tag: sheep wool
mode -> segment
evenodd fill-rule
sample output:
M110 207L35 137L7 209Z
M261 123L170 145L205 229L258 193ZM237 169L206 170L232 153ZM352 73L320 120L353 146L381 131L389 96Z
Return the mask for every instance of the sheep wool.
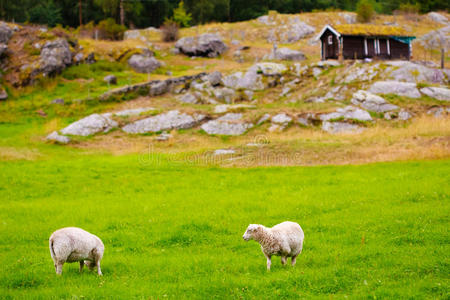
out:
M271 264L271 256L281 256L281 261L283 265L285 265L288 257L292 258L291 263L293 267L295 265L297 256L301 253L303 247L304 233L300 225L294 222L287 221L270 228L268 228L262 225L256 224L250 224L243 236L244 241L254 240L260 243L262 251L267 259L267 269L270 270Z
M85 264L92 270L96 266L98 275L102 275L100 264L104 251L104 245L98 237L80 228L72 227L63 228L56 231L50 236L49 241L50 254L54 262L55 270L57 274L62 274L62 267L64 263L80 262L80 272L81 272Z

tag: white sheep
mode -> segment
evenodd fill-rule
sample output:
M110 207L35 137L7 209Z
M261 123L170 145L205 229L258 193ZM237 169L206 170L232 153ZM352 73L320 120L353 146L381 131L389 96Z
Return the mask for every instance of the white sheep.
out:
M104 251L104 245L98 237L80 228L72 227L66 227L68 228L63 228L56 231L50 236L49 241L50 254L54 262L55 269L57 274L62 274L62 267L65 262L71 263L75 261L80 263L79 271L81 272L85 264L92 270L96 265L98 275L102 275L100 264Z
M267 259L267 269L270 270L271 264L271 256L275 255L277 256L281 256L281 263L285 266L288 257L292 257L291 265L295 265L297 256L301 253L304 239L304 234L300 225L294 222L283 222L271 228L268 228L262 225L254 224L249 225L243 237L244 241L254 240L260 243L262 251Z

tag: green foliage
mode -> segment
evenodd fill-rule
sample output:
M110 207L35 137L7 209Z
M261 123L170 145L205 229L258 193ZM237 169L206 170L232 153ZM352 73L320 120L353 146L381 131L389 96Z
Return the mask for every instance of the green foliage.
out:
M420 3L416 3L414 4L407 2L409 3L404 3L399 5L398 11L405 14L417 14L420 12L421 8Z
M114 19L110 18L107 19L100 22L99 22L98 26L99 30L101 30L103 34L102 34L106 39L115 40L119 40L123 38L123 35L127 28L125 26L117 24Z
M44 145L55 154L51 160L0 162L0 218L2 222L0 233L1 248L0 293L7 299L81 298L92 299L106 298L123 299L137 298L165 299L266 299L336 299L447 299L449 283L448 274L450 192L448 183L449 161L390 163L350 166L232 169L189 167L186 163L158 153L124 156L88 156L78 149L53 145ZM79 275L77 263L63 265L63 277L56 276L48 248L48 238L53 231L64 226L78 226L98 235L105 243L105 254L102 262L103 278L86 269ZM271 226L286 220L298 221L305 233L305 245L295 267L281 265L279 257L273 257L272 272L266 272L264 257L257 242L243 242L242 235L250 222ZM0 135L8 140L24 125L0 126Z
M63 21L61 13L61 8L56 5L52 0L47 0L31 9L30 10L30 21L34 23L46 24L51 27L55 26Z
M179 26L184 27L188 27L192 19L192 18L191 14L187 13L184 7L184 3L185 2L181 1L176 9L174 9L173 14L173 21L177 23ZM165 26L167 25L165 24L164 24Z
M362 23L366 23L370 22L375 14L375 11L373 3L369 0L359 0L358 4L357 5L357 17L358 21Z

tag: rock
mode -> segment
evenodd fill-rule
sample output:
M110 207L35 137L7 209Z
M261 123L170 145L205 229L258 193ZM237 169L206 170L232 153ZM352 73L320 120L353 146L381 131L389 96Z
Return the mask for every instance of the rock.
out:
M404 112L403 110L398 113L398 119L404 121L405 121L409 120L412 116L409 112L405 111Z
M261 75L259 75L255 69L250 68L244 75L242 72L237 72L223 78L222 81L223 85L229 88L236 90L264 90L264 85L262 81Z
M156 140L159 141L166 141L170 139L171 137L172 139L172 135L166 132L164 132L162 133L156 137Z
M199 102L199 100L196 95L195 95L191 93L187 93L178 98L178 100L184 103L194 104L198 104Z
M443 101L450 101L450 89L442 87L425 87L420 90L420 92L430 97Z
M298 117L297 120L297 122L301 125L306 127L311 125L311 124L308 118L302 117Z
M331 67L336 67L341 66L341 63L339 61L333 60L326 60L324 61L320 61L314 64L313 66L318 67L323 69L327 69Z
M396 81L403 81L416 83L417 82L443 83L449 82L445 77L446 77L443 70L434 68L427 67L423 65L414 63L407 61L391 61L385 63L398 68L391 72L389 76Z
M252 72L252 73L261 74L265 76L280 76L287 71L287 67L283 64L272 63L266 62L262 62L264 63L258 63L252 66L247 73Z
M67 144L70 142L70 138L66 136L61 135L56 131L54 131L46 137L47 142L48 141L51 141L56 142L62 144Z
M363 131L364 129L356 125L342 122L324 122L322 125L322 130L333 134L344 133L359 133Z
M445 109L442 107L433 107L427 111L427 114L432 115L437 118L441 118L442 117L450 112L450 108Z
M209 82L211 86L217 86L221 84L222 78L222 74L220 72L216 71L211 73L207 76Z
M57 40L46 42L43 47L40 54L40 60L39 67L33 72L34 74L41 73L45 76L48 76L60 73L63 70L72 63L72 54L68 42L64 39L57 39Z
M287 125L292 121L292 118L286 114L285 113L281 113L276 115L271 118L271 122L276 124Z
M283 60L292 61L302 61L306 59L305 55L302 52L294 50L287 48L278 48L275 53L272 53L269 57L269 59Z
M235 150L229 149L219 149L214 151L214 156L223 155L228 155L235 154L236 152Z
M156 81L150 85L149 92L149 96L157 96L162 95L168 92L169 92L169 86L167 83L167 81Z
M0 43L7 44L13 33L13 30L4 22L0 22Z
M108 75L106 76L105 76L103 80L107 83L109 84L116 85L117 83L117 77L114 75Z
M7 52L8 48L7 45L0 43L0 57Z
M281 132L285 129L287 125L276 124L272 124L268 129L269 132Z
M435 22L443 24L447 24L448 22L448 21L447 17L443 15L436 12L431 12L427 14L427 17L431 20Z
M282 94L281 92L280 97L283 97L287 95L291 92L292 88L288 86L284 86L286 87L283 87Z
M271 117L271 115L266 113L267 114L265 114L257 121L257 125L260 125L264 123L270 119Z
M242 114L236 113L229 113L215 120L212 120L202 125L201 128L207 133L211 135L226 135L235 136L244 134L247 130L253 127L253 124L249 123L241 122Z
M217 100L220 101L227 103L232 103L236 96L236 92L233 89L224 87L225 88L214 89L214 95Z
M232 110L246 109L255 108L255 106L253 105L240 104L232 105L224 104L222 105L217 105L215 108L214 112L217 113L225 113Z
M313 68L312 71L314 77L317 78L322 74L323 70L322 70L319 68Z
M266 15L263 16L261 16L257 18L257 21L265 25L270 25L268 26L276 25L275 19L274 21L270 16Z
M364 108L368 110L373 112L382 113L398 109L398 106L389 103L385 101L385 99L381 97L363 90L359 90L358 92L354 93L351 102L355 105L359 105Z
M154 109L156 108L148 107L144 107L142 108L130 109L124 110L117 112L112 113L113 115L123 117L133 116L137 116L148 112L156 110Z
M149 57L139 54L133 54L128 61L128 63L136 72L141 73L150 73L157 69L161 66L161 64L158 60L153 57Z
M282 44L290 43L294 43L314 33L315 32L315 28L299 20L292 24L279 26L270 31L268 36L267 41L271 43L274 42L278 42Z
M347 24L355 24L357 22L357 18L355 13L339 13L339 16L343 18Z
M78 64L82 62L84 57L83 53L79 52L81 53L77 53L74 57L74 59L73 57L74 62Z
M65 101L63 100L65 99L59 98L52 100L51 103L52 104L64 105Z
M337 80L344 83L350 83L355 81L360 82L367 81L371 81L378 73L375 66L367 65L360 66L356 65L347 69L347 71L342 73L341 76L345 76L346 77L342 80Z
M186 37L182 38L176 42L175 47L182 53L189 56L202 57L216 57L220 55L226 51L227 47L222 40L219 35L213 34L204 34L197 37Z
M5 89L3 89L0 85L0 101L5 100L8 98L8 95Z
M116 122L107 116L97 114L93 114L71 124L65 128L61 130L61 134L66 135L89 136L101 132L107 132L113 128L118 126L117 122Z
M369 92L377 94L393 94L413 98L420 98L421 96L417 88L415 83L410 83L394 81L377 81L370 87Z
M170 130L175 129L184 129L191 128L195 126L206 117L203 115L194 115L192 116L185 113L181 113L177 110L173 110L166 113L161 114L141 120L135 122L127 125L122 128L125 132L134 134L152 132L157 132Z
M346 120L370 121L372 120L372 118L368 112L358 108L351 106L346 106L348 107L336 109L338 110L337 111L332 113L320 115L320 120L325 121L340 119L342 118Z

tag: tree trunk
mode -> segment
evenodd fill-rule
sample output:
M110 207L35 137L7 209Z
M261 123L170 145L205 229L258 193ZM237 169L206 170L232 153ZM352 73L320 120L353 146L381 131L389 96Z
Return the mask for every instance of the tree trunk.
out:
M120 19L121 25L125 25L125 14L124 9L123 0L120 0Z
M82 20L82 0L79 0L79 24L81 27L83 23Z

